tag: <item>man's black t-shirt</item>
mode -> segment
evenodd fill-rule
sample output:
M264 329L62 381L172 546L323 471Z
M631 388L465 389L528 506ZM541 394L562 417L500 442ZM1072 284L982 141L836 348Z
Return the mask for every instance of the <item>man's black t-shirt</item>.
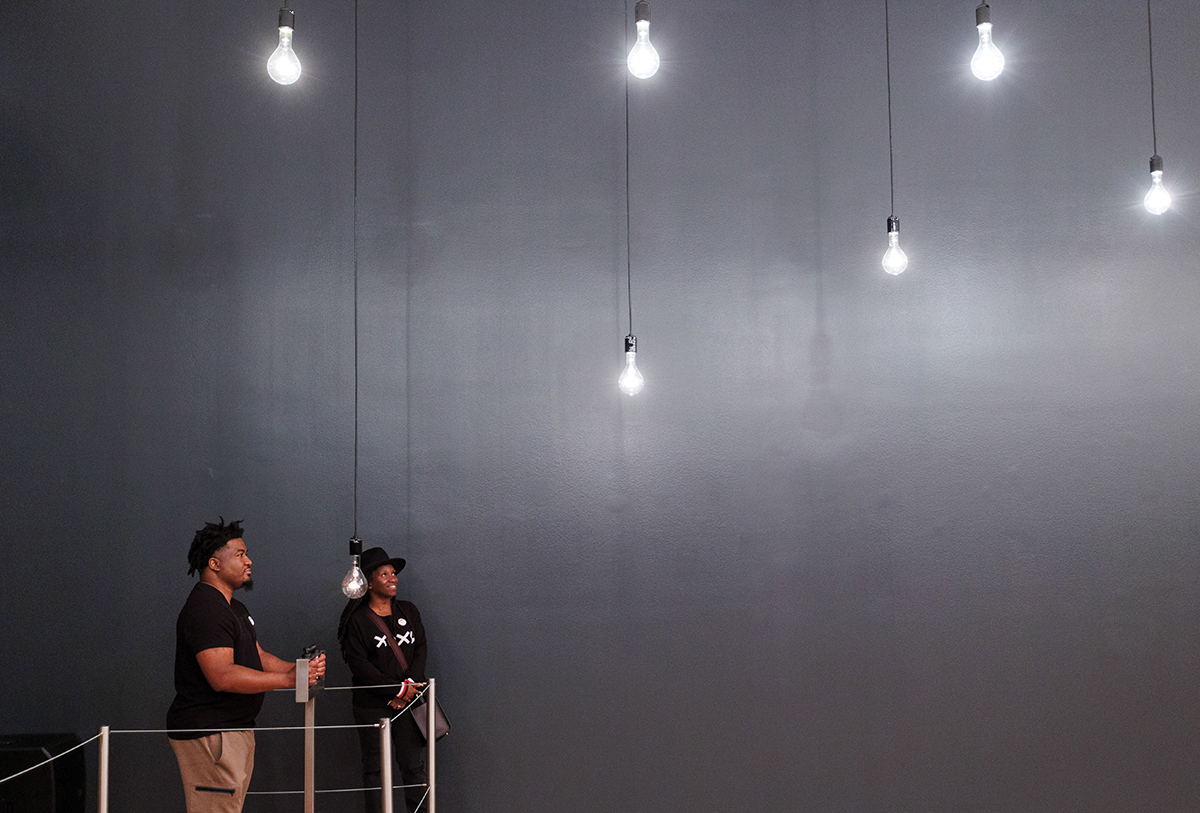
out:
M172 739L194 739L209 733L205 729L246 729L254 727L255 718L263 703L263 694L243 694L214 691L206 679L196 658L196 653L210 648L233 648L235 664L262 671L253 621L244 605L235 599L229 603L217 588L200 581L195 585L178 617L176 628L175 683L177 694L167 714L167 729L201 729L168 734Z

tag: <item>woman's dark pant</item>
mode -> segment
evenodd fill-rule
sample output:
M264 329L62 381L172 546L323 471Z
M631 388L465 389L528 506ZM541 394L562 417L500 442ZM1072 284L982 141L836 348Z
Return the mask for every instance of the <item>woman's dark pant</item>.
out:
M393 784L405 784L404 795L409 813L413 813L425 794L427 779L425 760L425 742L410 712L402 715L391 723L393 760L398 769L399 783L394 771ZM381 788L380 738L378 728L358 728L362 756L363 776L363 788ZM355 724L366 725L377 723L381 717L390 717L396 713L386 706L380 709L352 707ZM368 790L365 794L366 813L378 813L382 810L379 790Z

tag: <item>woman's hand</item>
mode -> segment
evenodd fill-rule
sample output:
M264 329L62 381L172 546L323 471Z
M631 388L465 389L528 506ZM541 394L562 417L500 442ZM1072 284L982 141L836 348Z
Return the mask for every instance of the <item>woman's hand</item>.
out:
M419 694L419 685L411 681L405 681L404 688L387 704L392 708L396 710L401 710Z

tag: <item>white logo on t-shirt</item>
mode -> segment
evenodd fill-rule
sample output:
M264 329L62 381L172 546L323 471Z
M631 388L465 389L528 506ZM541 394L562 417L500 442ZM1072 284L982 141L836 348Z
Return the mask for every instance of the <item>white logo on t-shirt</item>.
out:
M380 636L374 636L376 643L376 648L381 648L387 645L387 638L384 634Z
M415 638L412 630L402 634L396 634L396 639L399 644L403 644L407 643L411 644L415 644Z

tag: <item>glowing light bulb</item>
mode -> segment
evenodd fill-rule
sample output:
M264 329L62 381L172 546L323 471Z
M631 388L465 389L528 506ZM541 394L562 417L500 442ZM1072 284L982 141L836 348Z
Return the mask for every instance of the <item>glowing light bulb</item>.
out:
M887 219L889 245L883 256L882 263L884 270L891 275L899 275L906 269L908 261L907 254L899 247L899 219L893 216Z
M1151 176L1151 187L1144 199L1144 206L1149 213L1156 215L1162 215L1171 205L1171 196L1162 183L1163 169L1163 158L1155 154L1150 160Z
M619 389L628 395L633 396L640 392L644 386L644 379L636 365L636 337L630 333L625 339L625 347L626 365L619 379Z
M360 598L366 593L367 583L365 575L361 569L359 562L359 555L353 556L352 567L343 579L341 586L342 591L349 599Z
M648 0L639 0L635 7L635 21L637 29L637 40L630 52L627 60L628 68L634 76L644 79L651 77L656 73L660 65L660 59L656 50L649 40L650 13Z
M279 17L279 45L269 58L267 64L268 73L272 80L283 85L288 85L297 81L301 73L301 64L292 47L292 38L294 30L294 11L285 7L280 10Z
M362 549L361 540L353 537L350 541L350 550L352 557L352 566L343 579L341 585L341 590L346 597L352 599L360 598L367 593L367 579L360 566L360 556Z
M992 41L992 24L990 20L990 7L985 1L976 10L977 27L979 35L979 44L971 60L971 69L974 75L981 80L988 81L995 79L1002 72L1004 65L1004 58L1002 54Z

